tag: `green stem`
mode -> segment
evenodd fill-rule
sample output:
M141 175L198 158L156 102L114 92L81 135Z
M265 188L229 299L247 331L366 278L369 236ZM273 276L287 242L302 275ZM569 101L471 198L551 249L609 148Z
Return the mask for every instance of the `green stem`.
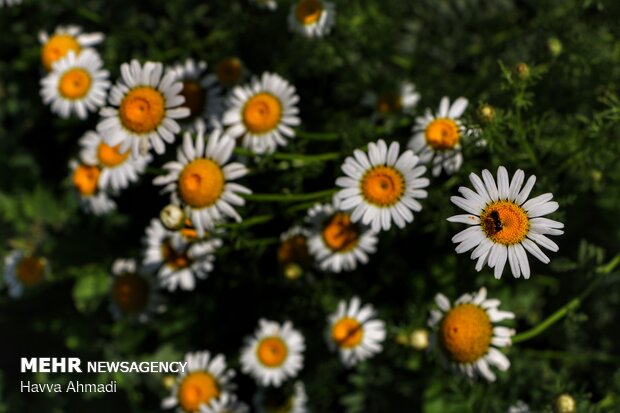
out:
M270 214L265 214L263 215L259 215L255 216L245 219L241 222L237 223L229 223L220 225L220 227L225 228L233 228L248 227L252 226L257 225L271 221L275 217Z
M277 152L269 155L264 155L267 157L278 160L296 161L300 161L308 163L313 162L320 162L339 159L341 158L341 154L337 152L331 152L319 154L314 154L284 153ZM251 151L247 149L243 148L235 148L234 153L238 155L251 157L258 156Z
M514 344L529 340L537 336L560 320L570 312L580 306L585 298L592 292L602 278L600 276L593 279L589 286L580 294L548 317L536 326L522 333L515 335L512 339L512 343ZM605 275L611 273L620 263L620 254L619 254L607 264L600 266L596 269L596 273L600 275Z
M551 350L522 349L526 355L542 358L559 360L570 363L574 363L594 361L605 363L620 363L620 358L603 353L587 352L582 353L566 352Z
M330 189L311 193L299 194L255 194L243 195L244 198L249 201L260 202L276 202L289 203L316 200L329 197L335 193L338 189Z
M336 133L328 132L309 132L300 130L296 130L296 136L300 138L308 140L329 141L334 141L340 139L340 134Z

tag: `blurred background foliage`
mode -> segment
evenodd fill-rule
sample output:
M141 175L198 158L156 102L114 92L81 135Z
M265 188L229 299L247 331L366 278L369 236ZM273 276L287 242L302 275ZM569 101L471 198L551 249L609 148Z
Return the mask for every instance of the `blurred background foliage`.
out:
M76 355L85 360L177 360L188 350L206 349L224 354L235 369L243 337L252 333L259 317L292 321L307 337L306 363L300 377L306 385L313 412L502 412L521 398L536 411L550 411L554 397L566 391L576 398L579 412L612 412L620 410L620 337L617 314L620 307L619 271L609 264L620 250L620 99L620 3L616 1L576 0L358 0L336 1L337 21L332 33L322 40L309 40L290 34L285 23L291 1L282 1L275 12L258 10L245 0L139 0L25 1L19 6L0 8L0 253L3 257L12 248L32 248L50 259L53 274L46 284L18 300L0 295L0 412L150 412L157 411L166 388L158 375L78 376L85 383L118 379L119 391L114 394L20 395L20 379L65 383L76 376L57 374L31 376L18 374L18 357ZM349 274L308 273L296 280L285 279L276 263L277 236L302 219L310 203L249 202L242 212L247 224L230 227L213 273L193 291L168 294L168 311L144 326L114 321L108 310L109 268L116 257L140 257L143 229L168 201L151 183L152 174L120 195L118 212L102 218L81 213L67 186L68 160L77 154L80 135L96 126L97 118L62 120L52 115L39 98L40 60L39 30L53 31L60 24L79 24L87 31L103 31L107 39L98 49L114 80L118 77L120 64L134 58L172 63L189 57L206 60L212 66L223 57L238 56L250 72L274 71L292 82L299 92L303 131L338 133L338 140L295 139L281 152L305 154L337 153L330 161L290 160L271 155L256 163L246 183L257 193L306 193L333 188L341 161L352 150L380 137L407 143L414 117L396 114L374 122L371 109L360 105L365 92L386 90L405 80L414 82L422 96L416 112L436 107L441 97L468 97L467 123L481 128L486 147L466 147L464 166L455 176L432 179L428 198L413 225L381 235L378 250L367 265ZM538 175L534 195L552 191L561 207L554 217L566 224L565 235L555 239L561 248L548 267L535 262L531 280L513 279L508 272L497 282L487 268L478 274L468 256L455 254L450 239L459 229L445 220L458 211L448 200L471 173L501 165ZM535 338L516 344L508 352L513 366L495 383L471 382L442 369L434 356L399 343L396 338L424 325L434 295L440 291L453 298L484 285L503 302L502 307L516 313L516 330L527 331L596 282L592 293L559 322ZM323 343L327 317L338 301L356 294L375 305L390 329L383 353L348 372ZM238 374L240 397L250 403L256 390L252 379ZM481 104L491 104L496 114L490 123L476 114ZM151 165L157 168L176 153L171 147ZM527 64L528 74L514 70L519 62Z

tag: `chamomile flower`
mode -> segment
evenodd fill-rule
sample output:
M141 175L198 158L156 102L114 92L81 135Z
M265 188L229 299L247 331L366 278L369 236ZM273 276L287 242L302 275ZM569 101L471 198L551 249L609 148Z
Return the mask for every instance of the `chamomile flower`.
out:
M354 156L347 157L341 169L347 176L336 179L336 185L342 188L336 195L340 202L340 209L347 211L351 210L351 222L356 223L361 221L365 225L371 224L373 231L389 230L393 221L398 227L403 228L415 218L411 211L419 212L423 207L416 199L427 198L427 192L422 189L429 185L429 180L422 176L427 169L423 166L418 166L418 158L410 149L399 155L400 145L396 142L392 142L389 147L384 140L380 140L375 143L369 143L367 154L358 149L354 151Z
M189 241L183 237L179 236L177 232L166 229L158 219L153 219L150 225L146 230L146 235L144 239L145 249L143 263L144 269L148 272L156 272L159 278L160 286L172 292L178 288L184 290L194 290L196 283L196 279L205 279L213 269L214 253L221 245L221 239L214 238L203 240Z
M329 34L335 22L335 7L333 3L323 0L300 0L292 5L288 18L289 29L302 35L308 38L319 38Z
M152 158L150 155L131 157L129 152L123 153L120 152L120 145L112 146L107 145L101 135L93 131L88 131L79 141L81 148L80 157L86 164L95 165L99 168L100 172L98 183L99 187L103 190L110 189L116 192L128 187L131 183L137 181L140 174L144 173L146 167Z
M303 366L305 343L304 338L298 331L294 329L292 323L288 321L282 324L260 318L258 328L253 336L248 338L246 346L242 349L241 360L241 367L243 372L252 376L261 386L272 386L279 387L286 379L296 377Z
M24 291L40 284L47 275L49 268L48 262L45 258L34 255L28 254L20 250L12 250L5 258L4 262L5 266L4 271L5 281L7 285L9 296L16 298L21 297Z
M183 204L186 214L195 226L199 236L203 235L206 230L211 230L215 224L221 222L226 217L234 218L239 223L242 219L233 206L242 206L246 201L238 194L247 194L252 193L249 189L231 181L235 180L246 175L248 171L243 164L229 161L236 143L217 128L212 131L207 142L205 144L204 133L200 128L194 141L190 133L185 133L182 146L178 151L177 161L166 163L163 168L167 170L169 174L160 176L153 181L155 185L165 185L162 192L171 192L173 204Z
M120 152L124 153L131 149L134 156L145 155L152 145L156 153L161 154L165 152L165 142L173 143L180 127L176 120L188 117L191 110L181 105L186 101L182 94L183 84L177 80L175 72L169 72L162 76L164 70L162 63L147 62L142 66L136 59L121 65L122 78L111 88L108 101L113 107L104 107L100 112L102 119L97 126L97 130L104 138L107 144L111 146L120 145Z
M413 128L413 135L407 146L419 155L421 163L426 164L432 162L432 176L438 176L444 169L448 174L452 174L460 169L463 161L461 150L461 140L470 133L464 126L460 119L468 105L468 100L460 96L450 105L449 97L442 97L438 110L434 115L428 107L424 115L416 118L416 124Z
M513 313L499 310L500 301L496 299L487 299L487 292L485 288L481 288L477 293L463 294L452 306L446 297L441 293L436 295L435 301L440 310L433 309L427 324L435 331L431 341L432 346L438 349L442 363L460 372L470 378L480 376L491 382L496 380L496 374L490 370L490 366L494 366L505 372L510 366L509 360L498 348L509 346L511 342L511 338L516 332L512 329L496 324L502 321L515 318Z
M221 60L215 65L214 73L217 79L222 86L229 88L239 84L246 76L248 72L243 63L238 57L229 57Z
M468 213L450 217L447 221L467 224L471 226L455 235L451 241L459 244L456 248L456 253L464 253L474 248L470 258L477 259L476 270L479 271L486 265L494 269L495 278L501 278L507 260L514 277L519 278L521 274L526 280L530 275L530 268L526 251L544 263L549 263L549 258L540 250L539 245L553 252L558 251L558 246L546 235L561 235L565 224L542 217L558 210L559 204L552 200L553 196L550 192L527 200L536 180L536 176L530 176L524 186L525 173L518 169L510 182L506 167L500 166L497 173L497 184L489 170L482 171L482 179L472 172L469 177L475 190L460 186L459 191L464 197L453 196L450 201Z
M221 89L215 76L206 74L207 66L206 62L188 59L182 64L176 64L169 70L176 74L178 80L182 82L183 86L181 94L185 99L183 106L190 110L189 118L185 119L183 123L188 125L190 131L195 131L201 128L206 129L208 125L216 123L223 110L223 100L221 96Z
M417 105L421 95L416 91L414 83L404 82L400 84L398 89L394 91L388 91L379 94L370 92L364 98L363 103L373 108L377 114L383 116L399 112L411 114Z
M277 251L277 259L279 264L283 269L284 273L290 280L298 277L306 270L310 268L314 260L309 252L308 245L308 240L311 232L299 226L294 226L280 236L280 244Z
M518 400L514 405L510 406L507 412L508 413L530 413L532 412L528 404L527 404L521 400Z
M0 0L0 7L9 6L9 7L14 5L21 4L22 0Z
M375 318L376 312L372 305L368 304L362 306L359 297L353 297L349 303L343 300L339 302L336 312L330 315L328 319L329 324L327 332L327 339L329 347L333 350L338 350L343 364L350 367L382 351L382 343L386 336L386 328L384 322Z
M77 55L81 53L83 49L93 46L102 42L105 38L104 34L99 32L91 33L83 33L81 27L73 25L68 26L58 26L52 35L50 35L44 31L40 31L38 36L39 40L42 45L41 58L43 65L48 71L52 69L53 63L62 58L71 50Z
M138 268L136 260L132 259L116 259L112 266L112 274L113 278L111 290L111 298L110 309L115 318L134 320L143 323L147 321L155 314L159 312L163 309L163 302L157 291L157 285L153 282L151 278L141 273Z
M308 210L307 221L312 227L308 240L308 249L321 270L334 272L351 271L355 269L358 263L365 264L369 261L368 255L376 252L376 245L378 241L377 234L365 226L351 221L351 213L339 210L332 204L317 204Z
M104 105L110 84L108 71L101 68L103 64L99 55L93 50L86 50L76 56L73 51L69 51L67 55L53 64L53 69L46 77L41 80L41 95L45 104L51 104L51 110L63 118L69 118L73 112L81 119L86 119L89 112L94 112Z
M246 404L238 400L236 396L228 393L224 393L218 398L213 398L207 406L202 406L200 412L203 413L248 413L249 409Z
M250 0L251 3L255 4L258 8L263 9L267 9L273 11L277 9L278 4L277 0Z
M225 358L221 353L213 357L209 351L200 351L192 353L187 353L184 360L188 363L184 372L179 374L170 396L162 400L162 409L176 408L177 413L193 413L204 412L211 402L221 400L233 391L235 387L231 381L235 374L233 370L227 368Z
M265 72L260 79L254 78L249 85L239 86L233 89L228 102L229 110L224 113L222 120L223 124L228 126L227 133L233 138L241 137L242 145L257 154L273 153L278 146L287 146L287 139L295 137L295 131L291 128L300 124L299 111L297 104L299 100L295 87L278 75Z
M80 201L82 208L87 212L97 215L104 215L116 209L116 203L110 197L109 193L101 188L99 181L101 174L101 168L96 165L92 165L74 160L71 160L69 164L70 170L70 180L73 188Z

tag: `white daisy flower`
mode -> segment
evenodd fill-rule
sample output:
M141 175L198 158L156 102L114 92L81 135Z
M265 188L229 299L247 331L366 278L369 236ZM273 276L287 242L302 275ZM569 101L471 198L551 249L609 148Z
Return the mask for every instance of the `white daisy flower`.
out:
M100 172L98 183L100 189L105 190L110 189L115 192L119 191L129 186L131 182L136 182L140 174L144 173L146 167L152 158L151 155L140 156L135 158L130 156L129 152L123 153L120 152L120 145L112 146L107 145L101 135L93 131L88 131L79 141L81 147L80 157L86 164L95 165L99 168Z
M542 217L556 211L559 206L557 202L551 201L554 195L547 193L527 200L536 180L536 176L531 176L523 186L525 175L522 170L517 170L510 182L506 167L499 166L497 176L497 184L489 170L482 171L482 179L472 172L469 177L476 191L460 186L459 191L464 197L453 196L450 201L468 213L449 217L448 221L468 224L470 227L454 236L451 241L459 244L456 248L456 253L464 253L474 248L470 258L477 259L476 270L480 271L487 264L494 269L494 277L500 279L507 260L515 278L519 278L521 274L527 279L531 275L526 250L545 264L551 260L540 250L539 245L553 252L559 251L557 245L545 235L561 235L564 224L553 220Z
M44 31L40 31L38 36L39 40L42 45L41 58L43 65L48 71L52 69L53 63L62 58L71 50L78 55L85 48L93 46L102 42L105 38L104 34L99 32L91 33L83 33L81 27L73 25L68 26L58 26L51 36Z
M251 84L234 88L230 95L228 104L229 110L224 113L222 120L223 124L228 126L227 133L233 138L241 137L243 146L257 154L273 153L278 146L287 146L287 140L295 136L294 126L298 126L300 122L298 115L299 111L297 104L299 100L295 87L278 75L265 72L260 79L253 78Z
M158 219L153 219L150 225L146 230L146 235L144 239L145 249L143 263L144 269L148 272L157 272L161 287L173 291L179 288L183 290L194 290L196 283L196 279L205 279L213 269L213 263L215 259L214 253L222 244L220 239L199 240L190 242L176 232L166 229Z
M364 104L371 107L380 115L385 115L400 112L410 114L413 112L420 98L420 94L417 92L414 84L409 82L402 82L397 91L390 91L378 94L373 92L370 92L366 94L363 100Z
M465 128L460 119L468 105L468 100L460 96L450 105L449 97L442 97L437 114L433 114L430 109L426 109L425 115L416 118L416 124L413 128L413 135L407 146L419 155L421 163L425 164L432 161L432 176L438 176L444 169L448 174L452 174L460 169L463 161L461 150L461 142L470 132Z
M279 387L286 379L296 377L303 365L305 345L304 338L298 331L294 329L292 323L287 321L281 325L277 322L260 319L259 326L254 335L248 339L241 355L241 367L243 372L252 376L261 386L272 386Z
M204 234L206 230L212 230L215 224L222 222L225 217L233 218L239 223L242 219L233 206L244 206L245 200L238 194L250 194L251 190L232 181L245 176L248 171L244 164L229 161L236 143L218 129L214 129L205 144L204 133L200 128L194 142L190 133L185 133L182 147L178 149L177 161L167 163L162 167L169 172L154 179L153 184L158 185L166 185L161 192L171 192L172 203L184 205L186 217L190 217L200 237Z
M313 227L308 239L308 249L321 270L334 272L351 271L357 267L357 263L366 264L369 260L368 255L376 252L376 245L378 241L377 234L368 228L360 224L352 222L350 213L337 210L336 206L328 204L317 204L308 210L307 222Z
M532 412L528 404L527 404L521 400L518 400L514 405L510 406L507 412L508 413L530 413Z
M200 410L201 413L249 413L249 407L244 403L239 401L236 396L232 394L224 393L219 398L215 398L211 400L209 404L206 406L203 405Z
M176 408L177 413L193 413L204 412L211 402L222 399L235 390L235 385L231 382L235 374L233 370L227 368L225 357L221 354L212 357L209 351L200 351L192 353L187 353L184 360L188 363L184 372L179 374L170 396L162 400L162 409Z
M372 305L368 304L362 306L359 297L353 297L349 303L344 300L340 301L336 312L328 317L327 341L331 351L338 350L343 364L350 367L381 352L383 342L386 336L386 328L384 322L375 318L376 312Z
M292 6L288 17L289 29L302 35L308 38L319 38L328 35L335 23L335 5L330 2L322 0L300 0Z
M22 296L24 291L34 287L42 282L49 272L49 266L46 259L35 255L26 254L23 250L13 250L5 257L4 264L5 264L4 273L5 281L8 288L8 294L13 298L18 298Z
M178 80L184 85L181 94L185 99L183 106L190 110L190 115L183 123L188 125L190 131L196 131L200 128L207 129L208 126L218 122L217 120L221 115L223 111L223 100L221 96L222 91L215 76L211 74L206 75L207 63L203 61L195 61L192 59L187 59L184 64L179 63L168 69L176 74Z
M89 112L94 112L104 105L110 84L108 71L101 68L103 64L99 55L93 50L86 50L77 56L73 51L69 51L67 55L53 64L53 70L41 80L41 95L45 104L51 104L51 111L66 119L74 112L80 119L86 119Z
M340 209L345 210L352 210L351 221L355 223L360 221L365 225L371 224L373 231L389 230L393 221L398 227L403 228L415 218L411 211L419 212L423 207L415 198L427 198L427 192L422 189L429 185L429 180L422 176L426 171L425 166L417 166L418 158L410 149L399 155L400 145L396 142L392 142L389 147L383 139L376 142L368 144L368 155L357 148L354 152L354 156L347 157L341 169L347 176L336 179L336 185L342 188L336 195L340 202Z
M265 9L273 11L277 9L278 5L278 4L277 0L250 0L251 3L256 5L257 7L261 9Z
M124 153L131 149L134 156L145 155L148 150L152 146L157 154L163 154L165 150L165 142L173 143L180 127L176 120L190 116L190 110L182 105L186 100L180 93L183 88L183 84L177 80L174 72L169 72L162 76L164 70L162 63L147 62L142 66L136 59L121 65L122 78L110 89L108 102L114 107L105 107L99 112L102 118L97 126L97 130L104 138L107 144L111 146L120 145L120 152Z
M487 299L487 290L483 287L476 293L462 295L452 306L447 298L441 293L436 295L435 301L440 310L433 309L427 323L434 331L431 342L431 346L438 349L442 363L460 372L470 378L480 376L491 382L496 381L496 375L491 371L490 366L494 366L505 372L510 366L509 360L498 348L509 346L511 342L511 338L516 332L512 329L496 324L501 321L515 318L513 313L499 310L500 301L496 299Z
M229 88L238 84L247 76L248 72L243 63L238 57L229 57L221 60L215 65L214 72L217 79L222 86Z
M111 212L116 209L116 203L112 200L107 192L101 189L99 182L101 171L100 167L73 160L69 162L70 172L70 180L75 191L80 201L82 208L87 212L97 215L103 215Z
M163 301L161 296L159 296L156 283L152 282L151 278L144 275L139 271L136 260L132 259L116 259L112 266L112 274L113 278L111 290L111 295L110 310L116 319L121 319L125 318L143 323L148 321L153 316L163 310Z

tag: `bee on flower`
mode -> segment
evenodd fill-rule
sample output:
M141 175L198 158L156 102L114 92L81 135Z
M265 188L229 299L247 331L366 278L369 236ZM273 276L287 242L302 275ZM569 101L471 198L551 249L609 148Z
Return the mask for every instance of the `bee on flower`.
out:
M184 359L188 363L185 371L179 374L169 396L163 400L161 405L163 409L175 409L177 413L202 413L215 404L230 400L232 392L237 388L232 381L235 375L234 371L228 368L224 356L220 354L214 356L208 351L187 352Z
M183 106L185 99L181 93L183 85L177 78L174 72L165 73L162 63L146 62L143 66L136 60L121 65L121 78L110 90L108 102L111 106L105 107L100 111L101 119L97 126L97 130L104 138L107 144L111 146L120 145L120 152L124 153L131 149L134 157L146 154L152 146L157 154L163 154L165 150L165 143L174 143L175 135L181 131L177 119L187 118L190 114L190 109Z
M105 39L104 34L99 32L89 33L84 33L81 27L73 25L67 26L58 26L52 34L50 35L44 31L40 31L38 37L42 46L41 53L41 61L46 70L51 70L53 63L63 58L72 50L77 57L84 50L100 43Z
M530 176L524 186L525 175L522 170L517 170L510 181L506 167L500 166L497 173L497 182L488 170L482 170L482 179L472 172L469 177L475 191L465 187L458 188L462 196L452 196L450 201L468 213L450 217L447 221L468 224L468 228L458 233L452 238L453 242L459 244L456 248L456 253L464 253L473 249L471 258L477 261L475 270L479 271L486 265L494 269L494 277L500 279L507 261L515 278L529 278L531 273L526 251L545 264L550 261L539 246L554 252L558 251L558 245L546 236L563 234L564 223L543 217L559 209L559 203L552 201L552 193L546 193L528 200L536 180L536 176Z
M515 330L497 324L505 320L514 318L514 313L499 310L500 300L487 298L487 292L485 288L481 288L478 292L461 296L452 305L446 296L440 293L435 296L435 303L439 309L432 309L427 325L435 332L431 339L431 346L438 350L441 363L471 378L479 376L490 382L496 381L496 374L489 368L494 365L501 371L506 371L510 366L509 360L498 348L505 347L511 345L511 337L515 334Z
M416 123L413 129L413 135L407 146L418 155L422 164L431 164L432 176L439 176L443 169L448 174L453 174L460 169L463 159L461 151L463 140L472 132L464 126L461 118L468 105L468 99L460 97L451 104L448 97L442 97L438 110L434 115L428 107L424 115L416 118Z
M41 95L45 104L50 104L52 111L63 118L67 118L74 113L81 119L86 119L89 112L94 112L104 105L107 95L107 91L110 86L109 74L107 70L102 69L103 64L99 54L90 48L77 55L73 51L69 51L65 57L54 62L51 71L41 81Z
M9 296L13 298L18 298L22 296L25 291L33 288L42 283L49 273L49 264L46 258L36 255L27 253L21 250L13 250L4 258L4 276L8 291Z

